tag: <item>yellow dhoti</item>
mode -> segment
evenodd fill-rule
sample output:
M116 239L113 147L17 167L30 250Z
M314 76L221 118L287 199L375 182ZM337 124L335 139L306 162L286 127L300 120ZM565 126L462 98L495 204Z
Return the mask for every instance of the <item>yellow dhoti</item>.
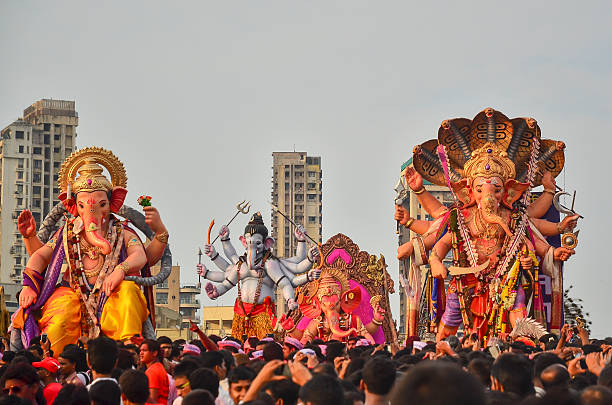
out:
M134 283L130 281L123 281L117 290L111 294L104 306L100 321L102 333L114 340L124 340L142 332L142 325L148 315L146 300L140 288ZM54 355L58 356L66 345L76 343L81 334L81 307L78 295L71 289L67 287L58 287L42 308L42 316L38 322L41 332L47 333Z

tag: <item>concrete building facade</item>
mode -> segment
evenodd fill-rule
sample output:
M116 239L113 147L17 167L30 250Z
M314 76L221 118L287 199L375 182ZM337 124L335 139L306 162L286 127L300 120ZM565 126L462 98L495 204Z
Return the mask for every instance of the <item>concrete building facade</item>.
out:
M273 169L271 202L297 224L302 224L305 228L308 235L316 241L322 242L322 180L321 157L307 156L307 152L273 152ZM290 257L296 254L297 241L294 235L294 226L276 211L272 209L271 220L271 236L275 239L274 254L280 257ZM285 302L281 294L277 293L277 314L285 313ZM307 240L310 246L311 241Z
M21 274L28 259L22 239L17 229L17 219L22 209L30 209L38 226L58 200L59 191L57 183L59 170L64 160L75 150L76 130L78 119L74 101L43 99L34 103L23 111L23 117L13 122L1 131L0 148L0 283L21 283L22 278Z

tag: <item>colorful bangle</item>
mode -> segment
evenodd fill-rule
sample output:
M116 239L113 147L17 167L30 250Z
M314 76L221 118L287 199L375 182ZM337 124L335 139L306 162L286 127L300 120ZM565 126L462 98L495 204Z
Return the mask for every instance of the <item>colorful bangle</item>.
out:
M372 318L372 323L374 323L376 325L380 326L382 325L382 321L379 321L374 318Z
M404 226L409 229L410 229L410 227L414 222L417 219L410 217Z
M130 267L125 261L116 266L119 268L123 271L124 275L128 275L128 274L130 270Z
M164 232L157 234L155 234L155 239L164 244L166 244L168 243L169 235L168 231L164 231Z
M549 193L554 196L556 194L554 190L548 189L544 189L543 192L545 193Z
M422 187L418 190L414 191L415 194L419 195L425 192L426 191L424 187Z

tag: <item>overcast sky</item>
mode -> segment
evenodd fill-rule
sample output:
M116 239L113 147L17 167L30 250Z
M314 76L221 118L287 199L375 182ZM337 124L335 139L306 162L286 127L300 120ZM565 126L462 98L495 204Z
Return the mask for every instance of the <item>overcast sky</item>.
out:
M42 98L75 100L79 116L77 147L98 145L112 150L126 164L129 192L126 203L135 207L138 195L151 194L169 229L174 261L182 265L182 282L195 282L196 249L204 243L209 222L214 217L218 225L231 218L236 203L248 198L269 224L272 152L297 149L323 158L323 240L342 231L367 252L385 255L391 274L397 275L395 224L393 220L394 188L401 164L412 156L412 147L436 136L441 120L457 117L471 118L485 107L493 107L511 117L529 116L537 119L544 137L566 142L566 169L556 180L570 191L577 190L576 208L584 215L577 254L565 268L565 283L574 285L574 295L583 298L597 336L612 335L609 311L612 282L610 263L612 219L609 168L612 139L610 132L611 94L612 9L609 2L543 1L484 2L288 1L223 1L1 2L0 7L0 127L8 126L31 103ZM234 238L241 232L248 218L243 215L231 228ZM235 291L220 302L232 305ZM392 308L397 319L399 306Z

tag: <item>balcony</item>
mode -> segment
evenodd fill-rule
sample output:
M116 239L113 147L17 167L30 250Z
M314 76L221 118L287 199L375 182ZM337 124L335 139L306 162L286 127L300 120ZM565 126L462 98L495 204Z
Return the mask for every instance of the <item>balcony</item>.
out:
M181 301L179 304L179 308L192 308L199 309L200 307L200 301L196 299L197 300Z
M180 293L185 293L190 294L188 293L194 294L198 294L201 292L201 288L200 288L196 285L184 285L180 287Z

